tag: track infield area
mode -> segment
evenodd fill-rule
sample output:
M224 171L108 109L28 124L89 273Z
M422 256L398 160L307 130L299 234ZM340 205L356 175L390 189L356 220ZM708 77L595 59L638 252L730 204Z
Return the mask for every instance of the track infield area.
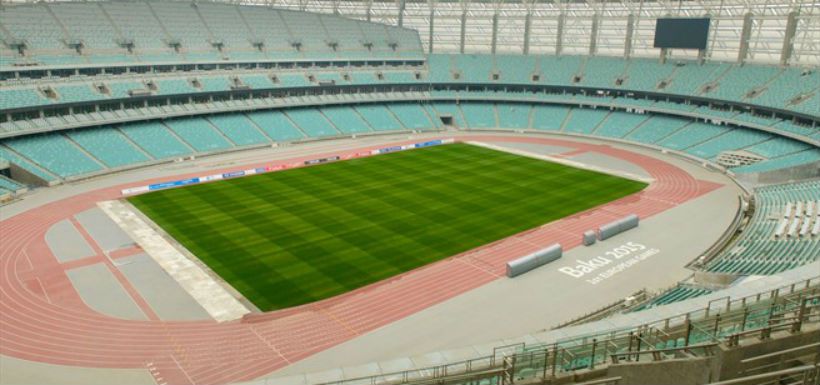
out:
M465 144L452 144L351 160L155 192L127 199L264 312L325 299L457 254L642 190L647 184L617 177Z

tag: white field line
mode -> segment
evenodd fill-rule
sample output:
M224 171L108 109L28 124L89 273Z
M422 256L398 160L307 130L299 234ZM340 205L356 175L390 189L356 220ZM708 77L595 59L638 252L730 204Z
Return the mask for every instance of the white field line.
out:
M201 305L212 318L220 322L238 319L250 311L193 261L186 257L146 223L127 206L119 201L114 200L98 202L98 206L180 285L195 301Z

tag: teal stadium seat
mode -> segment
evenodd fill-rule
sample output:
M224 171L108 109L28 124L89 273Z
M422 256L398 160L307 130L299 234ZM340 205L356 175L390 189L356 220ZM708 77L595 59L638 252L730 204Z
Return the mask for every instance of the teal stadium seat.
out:
M431 121L431 119L425 111L424 106L420 104L406 103L401 104L390 104L388 108L404 127L414 130L428 130L436 127Z
M622 112L612 112L594 132L593 135L615 138L622 138L636 128L649 119L649 116Z
M320 109L323 115L340 131L345 134L354 134L372 132L373 130L370 126L354 109L344 106L338 107L325 107Z
M771 275L816 261L820 256L820 238L808 234L804 236L797 233L793 236L786 234L776 236L779 227L784 220L788 229L795 220L800 225L807 220L818 220L815 207L814 218L805 216L805 212L798 214L793 208L790 215L784 218L787 204L795 207L799 201L805 207L806 203L820 201L820 181L810 181L790 184L763 186L755 189L756 209L745 229L729 247L706 264L706 271L743 275Z
M320 112L314 109L306 108L301 109L290 109L286 111L286 115L304 132L309 136L316 138L336 136L342 135Z
M532 128L539 130L560 131L563 123L565 121L571 110L569 107L546 105L535 105L533 108Z
M578 109L573 109L567 121L565 122L564 131L570 133L591 134L597 127L607 116L611 112L608 110L597 109L593 110L589 109L577 108Z
M663 116L652 116L649 120L633 131L626 135L625 139L648 144L654 144L658 141L672 134L683 127L694 122L690 120L679 118Z
M198 117L197 118L175 119L165 121L165 125L169 128L198 152L207 152L227 149L233 146L206 120Z
M50 100L40 94L36 89L27 88L25 89L6 89L0 90L0 109L8 109L25 107L29 106L44 105L51 103Z
M259 111L249 113L248 112L247 117L266 133L269 137L278 142L288 142L298 140L305 139L306 135L297 127L293 123L282 111Z
M527 129L530 125L530 117L532 106L528 104L520 103L497 103L496 106L498 117L499 127L504 128L512 128Z
M55 175L49 172L45 169L22 157L0 145L0 158L18 166L30 173L46 181L54 181L58 179Z
M245 115L237 114L230 114L226 115L216 115L208 117L207 120L220 132L231 141L238 146L245 146L265 144L271 143L271 140L262 133Z
M381 131L402 130L406 129L386 107L382 105L360 105L355 107L356 111L364 118L375 131Z
M163 159L187 156L191 154L192 150L187 146L178 140L162 123L156 122L151 122L147 123L135 123L123 125L120 129L126 136L138 145L153 157L157 159Z
M492 103L475 103L463 104L460 106L468 127L475 129L486 129L497 128L498 124L494 106Z
M113 168L131 165L146 162L150 160L146 155L133 145L115 129L111 127L102 127L69 132L67 135L89 153L108 167Z
M729 128L716 126L711 124L696 122L681 128L673 134L666 137L657 143L661 146L676 150L684 150L690 147L706 141L723 133L729 130Z
M686 152L705 159L712 159L722 152L729 150L741 149L759 143L764 142L772 138L770 134L760 131L745 129L734 129L726 133L687 149Z
M87 156L78 148L61 135L37 135L11 139L3 142L4 144L42 167L63 178L77 176L104 170L99 164Z

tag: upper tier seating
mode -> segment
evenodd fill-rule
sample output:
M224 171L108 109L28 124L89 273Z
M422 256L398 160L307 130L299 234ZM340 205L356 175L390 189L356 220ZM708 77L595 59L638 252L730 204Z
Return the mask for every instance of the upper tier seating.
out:
M810 263L820 258L820 234L813 233L813 229L820 228L816 224L820 219L818 212L820 201L820 181L811 181L798 183L761 187L755 190L756 201L754 215L738 239L725 251L708 263L706 267L707 271L747 275L764 275L773 274ZM812 207L811 213L807 208L810 203ZM798 205L802 210L797 210Z
M618 58L600 57L596 56L587 58L579 85L606 88L613 88L616 86L615 81L624 73L627 62Z
M749 65L751 66L735 66L721 77L717 81L717 87L714 91L704 94L704 96L720 99L731 100L744 100L749 92L762 86L779 74L780 69L775 67Z
M275 9L261 6L240 6L213 2L197 3L149 0L69 3L45 3L5 6L0 24L11 35L4 38L26 40L26 56L5 55L0 65L26 64L58 65L135 62L153 63L175 61L267 60L281 58L317 58L420 57L423 51L416 31L353 20L337 16ZM81 55L68 43L82 42ZM328 44L332 40L338 43L335 50ZM364 41L372 43L371 51L365 47ZM397 44L395 52L389 45L390 41Z
M627 71L624 78L623 88L651 91L656 90L660 82L670 78L676 67L670 64L662 65L658 65L657 60L649 59L635 59L630 61Z

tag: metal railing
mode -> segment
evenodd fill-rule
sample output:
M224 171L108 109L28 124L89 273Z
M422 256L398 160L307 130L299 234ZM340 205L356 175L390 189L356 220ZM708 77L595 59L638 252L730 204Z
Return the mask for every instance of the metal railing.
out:
M799 332L805 323L820 323L820 276L794 284L738 299L722 298L712 301L703 309L667 318L633 328L581 336L549 344L517 344L495 348L493 354L459 362L424 368L326 383L322 385L475 384L510 384L524 380L555 378L581 369L592 370L623 361L660 360L679 358L711 356L717 344L737 345L747 338L754 337L765 339L779 331Z

